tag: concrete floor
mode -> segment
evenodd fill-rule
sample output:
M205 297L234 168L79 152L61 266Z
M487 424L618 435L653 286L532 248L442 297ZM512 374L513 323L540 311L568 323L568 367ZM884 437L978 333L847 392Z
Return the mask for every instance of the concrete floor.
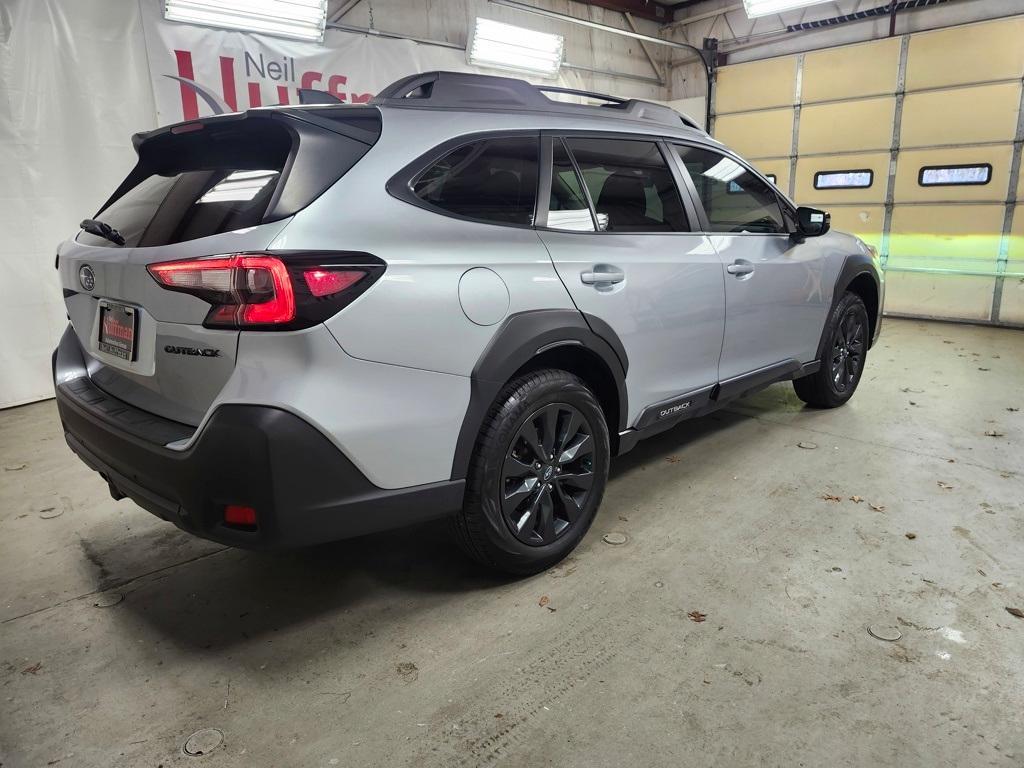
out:
M1024 332L890 319L854 401L836 412L804 411L789 385L778 385L739 405L656 438L616 462L602 512L575 557L551 571L521 582L495 578L464 562L435 525L285 554L248 554L191 538L124 501L118 503L64 445L52 401L0 413L0 759L3 768L30 766L588 766L1024 766L1024 622L1004 609L1024 606L1024 409L1024 371ZM184 739L201 727L222 730L224 744L202 758L182 755ZM903 639L883 643L865 630L873 624L898 626ZM610 547L601 537L611 531L627 534L627 544Z

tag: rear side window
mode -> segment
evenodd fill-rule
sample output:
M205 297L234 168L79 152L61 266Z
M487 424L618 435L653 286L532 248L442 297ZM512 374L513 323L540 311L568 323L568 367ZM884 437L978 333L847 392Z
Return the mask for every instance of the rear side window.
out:
M467 144L454 149L419 175L411 185L413 194L425 203L454 215L486 222L529 226L533 224L538 174L539 138L533 136L487 139Z
M676 149L692 180L708 217L711 231L718 232L782 233L787 231L777 196L773 188L739 163L732 159L713 151L695 147L676 145Z
M689 231L689 225L671 173L655 142L614 139L568 138L567 143L578 165L596 212L598 228L611 232L658 232Z
M560 139L554 139L552 151L552 174L547 227L554 229L574 231L595 231L594 223L583 186L564 145Z
M120 232L127 247L145 247L172 244L249 227L289 215L307 205L348 170L369 150L380 131L379 113L375 110L352 113L348 121L340 110L330 117L337 130L316 128L305 123L286 126L287 119L265 117L213 122L180 133L166 132L146 140L139 148L139 161L114 198L96 217ZM111 246L108 240L82 232L77 241L90 245Z

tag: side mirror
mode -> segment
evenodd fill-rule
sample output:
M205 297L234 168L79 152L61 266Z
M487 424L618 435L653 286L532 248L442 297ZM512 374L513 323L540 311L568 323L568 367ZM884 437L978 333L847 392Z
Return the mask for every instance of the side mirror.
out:
M830 228L830 213L821 210L809 207L802 206L797 209L796 215L797 217L797 234L801 237L816 237L826 234Z

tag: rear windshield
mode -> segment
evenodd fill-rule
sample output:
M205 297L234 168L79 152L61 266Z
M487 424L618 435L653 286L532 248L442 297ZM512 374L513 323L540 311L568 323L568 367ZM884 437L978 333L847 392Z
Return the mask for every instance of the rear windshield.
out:
M305 122L264 117L207 125L190 133L159 135L141 145L139 162L116 197L94 217L119 231L128 247L162 246L254 226L289 215L307 205L356 163L365 153L381 130L378 116L375 135L365 113L350 120L355 139ZM88 245L111 246L108 240L82 231L77 240ZM342 122L333 114L321 123L336 127Z

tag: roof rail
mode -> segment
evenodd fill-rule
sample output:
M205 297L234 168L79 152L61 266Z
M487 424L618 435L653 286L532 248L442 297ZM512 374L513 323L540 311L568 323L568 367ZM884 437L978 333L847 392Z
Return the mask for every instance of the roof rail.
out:
M580 115L594 115L596 110L601 110L604 116L619 116L627 119L646 120L677 128L680 123L690 128L704 132L694 120L662 104L634 99L629 99L588 91L552 86L537 86L519 79L469 73L435 71L407 76L384 88L370 103L383 106L413 107L460 110L499 109L529 110ZM600 105L576 104L549 99L544 93L556 93L574 95L606 102Z

